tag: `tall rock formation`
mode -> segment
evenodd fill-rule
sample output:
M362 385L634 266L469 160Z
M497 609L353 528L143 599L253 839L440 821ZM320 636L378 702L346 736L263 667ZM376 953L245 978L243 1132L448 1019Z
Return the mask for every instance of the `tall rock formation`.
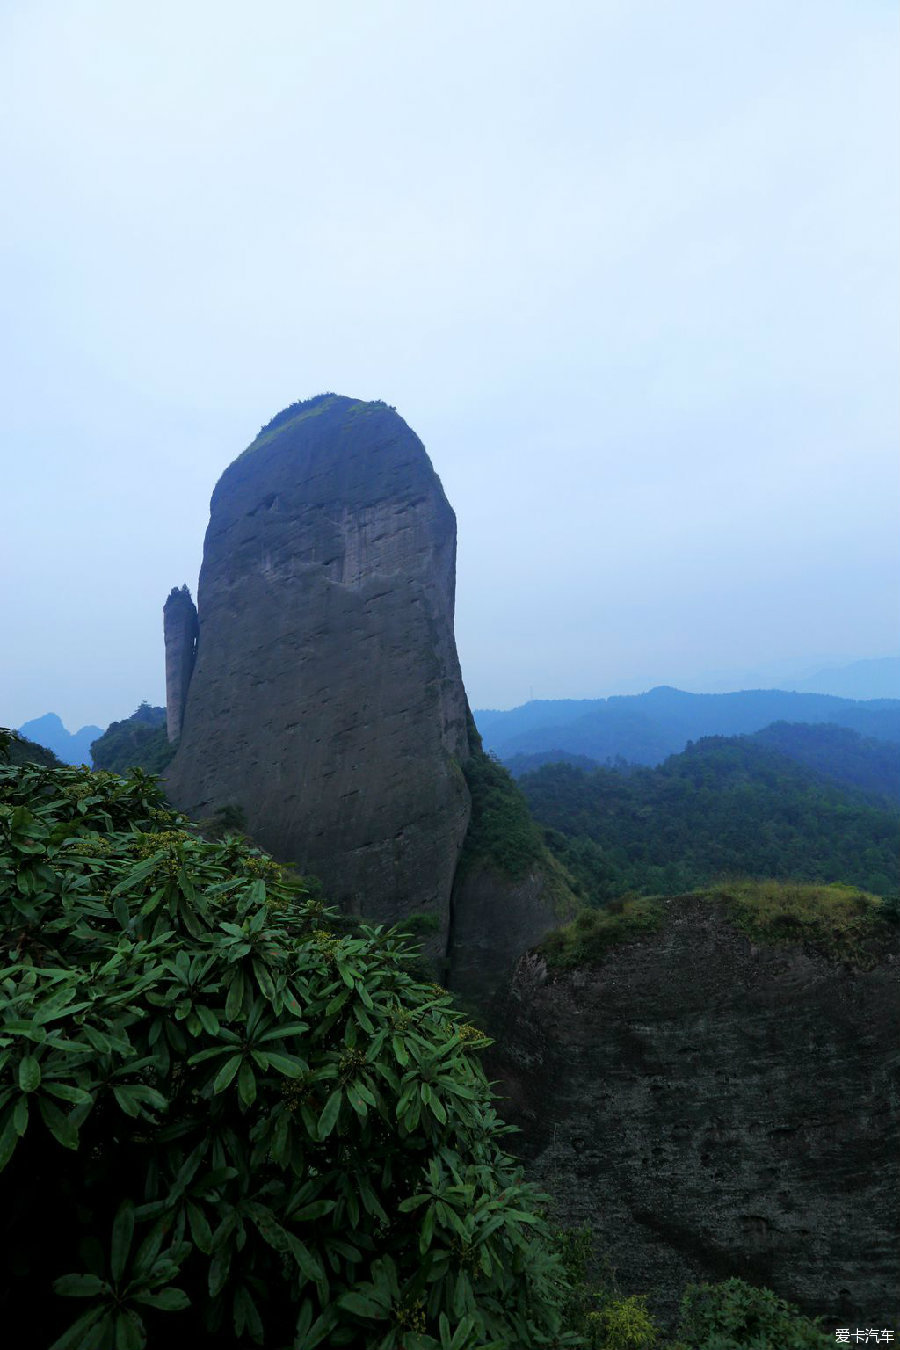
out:
M166 662L166 728L169 742L174 744L180 739L188 690L194 667L199 629L197 610L186 585L171 591L164 606L164 635Z
M414 912L431 914L431 952L446 951L453 879L469 818L470 798L461 767L468 756L467 705L453 635L456 536L454 515L421 442L393 409L331 394L289 407L273 419L222 476L213 494L198 592L199 636L176 757L165 777L170 797L180 808L200 819L229 804L243 808L250 834L278 857L322 878L329 899L376 921L393 923Z

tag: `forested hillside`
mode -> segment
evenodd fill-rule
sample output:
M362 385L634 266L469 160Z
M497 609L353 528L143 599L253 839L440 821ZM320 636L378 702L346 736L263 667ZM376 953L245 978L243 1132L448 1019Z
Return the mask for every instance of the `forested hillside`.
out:
M545 829L548 844L580 882L586 899L599 904L631 890L641 893L680 893L708 885L725 874L848 883L879 894L894 894L898 888L897 842L900 811L886 803L877 805L855 790L837 785L768 746L743 738L705 738L656 768L634 768L624 773L605 767L590 772L565 764L547 765L518 779L534 816Z
M113 723L92 744L91 751L95 768L126 775L135 766L149 772L161 773L173 756L175 747L169 743L166 731L166 709L143 702L130 717Z
M862 736L848 728L834 725L791 724L780 722L758 731L752 739L781 753L821 775L847 787L856 789L873 797L884 797L900 802L900 747L895 743Z
M748 740L775 750L836 784L857 790L874 799L888 799L900 803L900 747L897 743L863 737L848 728L835 725L777 722L753 734ZM601 766L597 760L562 750L515 754L503 762L516 779L549 763L567 763L589 771ZM621 758L605 765L627 774L637 766Z

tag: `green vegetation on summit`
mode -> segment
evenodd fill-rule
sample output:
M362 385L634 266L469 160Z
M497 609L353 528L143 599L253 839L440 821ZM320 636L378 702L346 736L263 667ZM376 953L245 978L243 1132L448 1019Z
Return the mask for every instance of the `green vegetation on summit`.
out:
M839 882L887 896L898 890L896 842L900 815L889 803L875 805L861 794L831 783L773 749L745 737L702 740L657 768L631 768L627 773L600 767L589 773L565 764L547 765L519 779L519 785L552 850L580 883L585 900L597 905L630 891L646 894L676 894L707 887L723 876L777 877L812 882Z
M431 1350L487 1345L522 1348L572 1343L559 1332L567 1282L530 1188L501 1146L504 1133L475 1053L488 1042L452 1008L445 990L415 980L412 949L381 928L341 932L331 914L270 859L234 837L207 843L166 807L153 780L139 772L128 780L87 770L0 766L0 1222L7 1259L0 1280L0 1314L6 1326L28 1322L31 1344L73 1350L167 1344L176 1350L253 1344Z
M94 765L97 769L124 775L135 768L154 774L161 773L172 758L177 747L167 740L165 708L151 707L147 702L142 702L135 712L128 718L110 725L91 747Z
M679 897L627 896L598 909L583 909L572 923L549 934L539 946L551 967L564 969L593 964L604 958L610 949L626 941L658 930L665 921L668 906L690 898L723 907L733 925L757 942L772 945L803 943L833 959L866 968L875 962L883 942L891 939L889 926L898 922L897 905L850 886L743 880Z
M40 744L31 741L8 728L0 728L0 757L5 756L5 760L10 764L19 766L31 763L51 767L61 767L61 761L52 751Z

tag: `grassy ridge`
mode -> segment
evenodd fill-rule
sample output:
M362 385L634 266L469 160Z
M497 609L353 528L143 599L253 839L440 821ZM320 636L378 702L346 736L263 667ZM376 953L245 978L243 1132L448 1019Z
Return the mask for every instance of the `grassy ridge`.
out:
M898 919L895 905L871 894L841 884L823 885L771 880L759 881L744 879L674 899L696 899L722 907L733 924L758 943L769 945L803 943L831 958L865 968L875 963L880 945ZM573 922L547 935L539 947L551 968L562 970L599 963L614 946L659 929L665 921L667 906L665 897L627 896L600 909L584 909Z

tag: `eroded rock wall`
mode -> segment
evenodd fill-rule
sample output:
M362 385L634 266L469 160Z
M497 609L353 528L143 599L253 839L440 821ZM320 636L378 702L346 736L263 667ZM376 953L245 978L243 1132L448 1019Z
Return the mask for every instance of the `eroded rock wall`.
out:
M554 975L535 953L522 958L494 1034L498 1038L488 1072L500 1081L503 1115L525 1131L518 1139L532 1178L548 1188L567 1224L592 1226L601 1266L629 1293L655 1292L663 1314L671 1314L686 1282L740 1276L779 1292L835 1325L896 1326L900 1261L897 1244L900 1142L897 1029L900 1024L900 938L891 928L879 962L867 972L836 963L801 946L756 946L710 901L688 898L668 901L668 919L659 931L611 949L599 965Z
M437 955L446 951L452 881L469 817L470 799L460 767L467 755L466 702L453 635L456 520L420 440L387 405L325 395L284 411L223 474L213 493L198 594L199 638L178 753L165 778L172 801L195 817L207 817L226 804L243 808L250 834L278 857L322 877L329 899L378 921L393 922L415 911L436 914L440 923L428 946Z

